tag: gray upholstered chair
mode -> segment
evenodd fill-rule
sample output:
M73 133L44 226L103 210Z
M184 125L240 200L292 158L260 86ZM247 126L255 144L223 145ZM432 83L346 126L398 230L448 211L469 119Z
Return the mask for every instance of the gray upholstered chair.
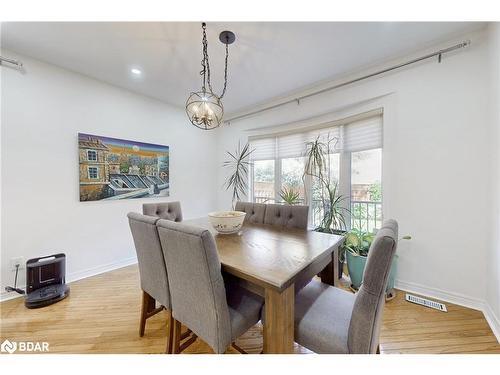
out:
M377 234L370 248L364 272L363 281L359 291L355 294L317 282L312 282L301 290L296 296L295 309L295 341L305 347L318 353L360 354L377 353L380 329L385 298L385 291L393 257L396 251L398 234L398 223L393 220L386 220Z
M264 219L266 207L266 205L261 203L245 202L238 201L235 206L235 210L238 211L246 212L245 222L248 222L262 224L264 223Z
M179 334L181 323L191 329L194 333L205 341L216 353L223 353L234 340L245 332L259 321L263 302L262 298L240 287L234 283L225 284L221 271L221 267L215 241L211 233L205 229L159 219L157 226L166 262L170 287L172 306L172 313L175 320L174 329L174 353L178 353L180 344Z
M173 202L147 203L143 204L143 214L145 215L159 217L159 218L179 222L183 220L182 213L180 202L176 201Z
M144 335L146 320L163 309L171 310L171 304L166 266L157 230L156 223L160 218L147 216L132 212L127 215L134 242L137 255L140 275L140 283L142 291L142 302L139 334L141 337ZM172 319L170 319L169 329L169 333L167 341L167 352L169 352L173 333L173 328ZM156 309L156 300L161 306Z
M266 207L264 220L264 224L277 225L285 227L294 228L307 229L308 221L308 216L309 206L301 205L287 205L271 204L267 204Z

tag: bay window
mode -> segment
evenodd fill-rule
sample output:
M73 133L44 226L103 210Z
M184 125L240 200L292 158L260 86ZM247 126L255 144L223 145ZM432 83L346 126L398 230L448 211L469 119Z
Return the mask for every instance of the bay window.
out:
M345 197L343 204L347 210L346 229L354 228L370 231L380 226L382 219L382 187L381 183L382 163L382 110L376 110L340 120L303 129L250 137L250 147L254 150L251 155L252 167L251 166L250 196L252 201L260 203L305 204L310 206L310 224L314 227L319 226L324 213L324 199L325 191L315 177L303 174L307 161L306 152L308 142L313 142L318 139L326 144L329 139L332 145L325 160L327 167L325 174L330 182L331 186L335 186L339 195Z

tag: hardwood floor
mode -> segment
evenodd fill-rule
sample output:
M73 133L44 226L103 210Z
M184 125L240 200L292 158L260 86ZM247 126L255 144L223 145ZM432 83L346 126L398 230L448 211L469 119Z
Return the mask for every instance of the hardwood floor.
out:
M13 341L45 341L49 343L50 353L161 353L165 352L167 314L162 312L148 319L144 337L139 337L138 330L141 300L137 266L134 265L79 281L71 284L71 295L66 299L54 305L39 309L29 310L24 307L22 298L7 301L0 304L1 316L0 330L1 342L6 339ZM500 346L491 331L482 312L447 303L448 314L409 303L404 300L404 292L398 292L396 298L386 304L381 335L381 353L500 353ZM262 349L262 327L259 323L237 341L238 345L249 353L259 353ZM187 353L212 353L211 349L199 339L184 352ZM294 348L296 353L311 353L306 349L296 344ZM238 353L235 349L229 348L227 353Z

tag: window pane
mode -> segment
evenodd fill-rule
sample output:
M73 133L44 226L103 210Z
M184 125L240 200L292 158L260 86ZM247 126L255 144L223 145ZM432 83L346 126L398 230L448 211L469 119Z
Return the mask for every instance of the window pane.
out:
M274 187L275 175L274 160L266 160L262 161L254 161L254 201L258 203L274 203L275 199L275 191Z
M304 204L305 195L303 179L304 164L305 158L286 158L281 160L281 194L285 196L286 199L280 196L279 200L283 203L296 204Z
M325 184L321 184L317 178L312 178L312 200L311 204L312 210L312 221L314 226L319 226L323 217L323 214L326 207L323 207L323 202L327 207L328 203L328 191L326 188ZM328 160L328 165L326 169L326 173L325 180L330 182L330 188L333 188L339 182L340 160L340 155L336 153L334 154L330 154ZM324 196L325 201L321 200Z
M382 194L381 185L382 163L382 149L375 149L351 153L351 207L352 227L362 230L368 231L372 231L376 228L379 228L382 221Z
M97 168L95 167L89 167L89 178L94 179L98 178Z

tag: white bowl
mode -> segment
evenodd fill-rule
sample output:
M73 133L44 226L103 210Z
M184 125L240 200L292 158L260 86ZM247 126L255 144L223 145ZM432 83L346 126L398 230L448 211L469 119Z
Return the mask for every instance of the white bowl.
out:
M217 212L213 212L208 214L209 220L212 226L216 229L218 233L223 234L230 234L237 233L241 228L243 224L246 213L238 211L221 211Z

